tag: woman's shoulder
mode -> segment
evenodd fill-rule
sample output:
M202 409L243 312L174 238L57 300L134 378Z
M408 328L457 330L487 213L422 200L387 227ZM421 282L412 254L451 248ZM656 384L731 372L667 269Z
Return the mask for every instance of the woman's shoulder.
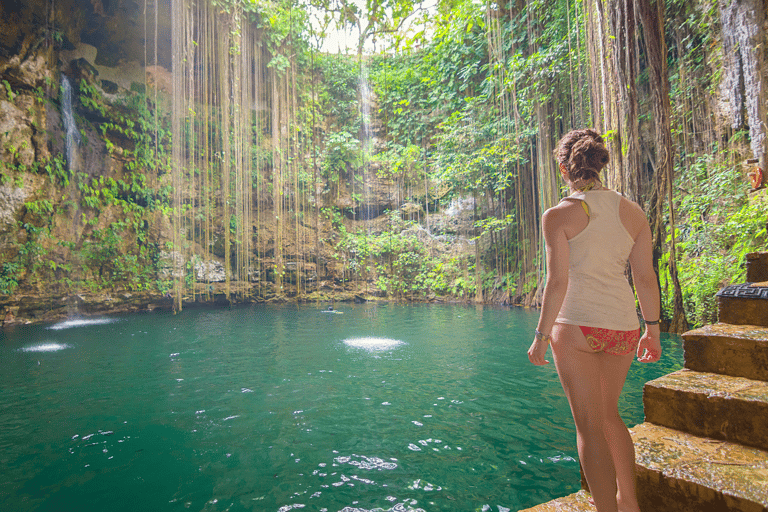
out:
M637 203L620 194L619 208L630 215L639 215L645 218L645 214L641 206Z
M573 219L575 212L582 211L582 207L580 205L581 201L574 197L564 197L557 205L551 207L545 211L542 217L542 222L546 225L554 226L564 224Z
M637 236L643 228L648 223L645 212L639 204L622 196L619 206L619 212L620 218L625 228L634 240Z
M581 209L579 205L582 199L572 196L568 196L561 199L559 203L555 205L546 210L543 215L545 216L549 215L554 217L562 215L568 215L569 211L575 208Z

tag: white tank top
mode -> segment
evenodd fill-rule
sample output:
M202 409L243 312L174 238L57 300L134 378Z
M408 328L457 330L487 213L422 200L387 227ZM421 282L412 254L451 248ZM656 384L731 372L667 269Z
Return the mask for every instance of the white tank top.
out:
M565 298L556 321L561 323L618 330L633 330L639 328L634 293L624 274L629 255L634 245L633 239L622 223L619 214L620 194L611 190L598 190L572 194L572 198L586 202L589 212L589 223L585 229L568 241L570 249L568 286Z

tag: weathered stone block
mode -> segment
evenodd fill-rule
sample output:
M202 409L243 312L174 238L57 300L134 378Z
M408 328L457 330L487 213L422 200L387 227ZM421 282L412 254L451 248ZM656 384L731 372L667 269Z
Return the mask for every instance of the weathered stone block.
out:
M636 456L638 500L642 511L686 512L768 512L768 452L732 443L694 436L678 431L644 422L631 430Z
M683 334L685 367L692 370L722 374L757 380L768 381L768 331L765 327L752 325L733 325L720 323L692 330Z
M768 252L756 252L747 254L745 258L746 262L747 275L746 279L748 283L767 282L768 280Z
M587 491L581 490L565 497L556 499L540 505L519 511L520 512L581 512L596 511L595 507L588 502L589 494Z
M699 436L729 441L768 450L768 383L744 378L700 372L684 369L648 382L644 387L643 400L646 421Z
M721 290L717 293L719 313L718 317L719 322L737 325L749 325L768 326L768 287L748 284L732 285Z

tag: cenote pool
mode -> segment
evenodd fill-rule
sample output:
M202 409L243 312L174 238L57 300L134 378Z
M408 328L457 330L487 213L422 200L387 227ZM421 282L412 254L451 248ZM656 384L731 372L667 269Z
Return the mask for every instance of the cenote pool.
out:
M258 306L70 321L56 325L19 327L0 333L0 511L289 511L515 511L579 489L579 472L572 419L553 366L534 368L525 356L539 312L505 308L455 305L344 305L334 315L314 305ZM667 336L661 363L633 366L621 401L622 416L630 426L642 421L642 387L645 382L682 367L681 339Z

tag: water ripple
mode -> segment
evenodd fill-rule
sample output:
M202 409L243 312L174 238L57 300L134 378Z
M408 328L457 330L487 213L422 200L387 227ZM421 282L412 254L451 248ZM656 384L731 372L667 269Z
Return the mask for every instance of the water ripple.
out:
M380 458L363 456L353 454L350 456L339 456L333 459L338 464L348 464L362 469L373 470L392 470L397 468L397 464L393 462L387 462Z
M411 508L412 503L406 501L402 503L399 503L388 509L376 508L372 509L368 509L348 506L343 508L338 512L425 512L425 510L421 508Z

